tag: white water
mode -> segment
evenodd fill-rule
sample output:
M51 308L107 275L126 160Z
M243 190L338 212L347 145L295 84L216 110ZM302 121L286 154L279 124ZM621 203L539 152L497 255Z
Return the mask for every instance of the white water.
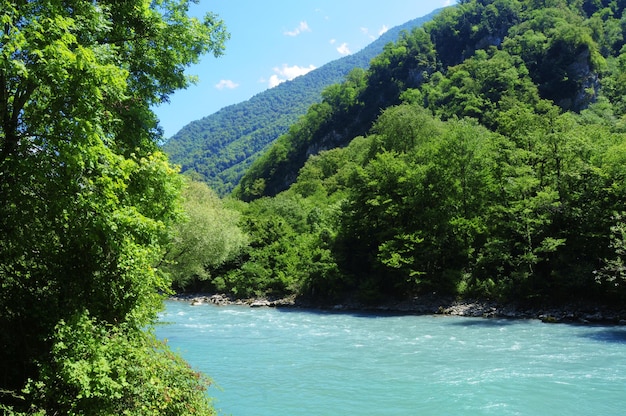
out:
M221 414L237 416L367 415L626 415L626 327L551 325L535 321L494 320L437 316L383 316L261 308L201 306L193 306L180 302L169 302L161 320L170 324L158 325L157 336L168 339L170 346L181 353L193 367L208 374L218 386L208 390Z

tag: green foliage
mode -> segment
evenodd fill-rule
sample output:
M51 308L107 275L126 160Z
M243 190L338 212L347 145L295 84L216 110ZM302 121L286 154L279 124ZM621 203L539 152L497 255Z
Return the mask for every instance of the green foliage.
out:
M621 216L626 195L624 165L625 127L623 36L618 28L624 28L623 2L469 0L447 9L422 29L404 33L395 44L388 44L366 72L356 72L349 81L325 90L322 103L317 104L264 154L243 177L237 195L250 202L243 215L247 229L254 237L245 257L223 275L246 293L267 293L271 282L281 282L279 290L326 301L352 295L371 302L387 296L406 296L429 291L523 301L591 298L604 301L623 298ZM304 219L315 219L317 227L303 227Z
M335 147L347 145L352 138L366 134L380 113L380 109L399 103L401 93L405 88L416 87L426 80L435 67L434 52L426 34L418 28L410 32L404 31L396 44L387 43L382 54L372 61L371 67L367 72L353 71L342 86L331 86L324 92L324 101L310 107L307 114L303 117L272 145L265 154L256 161L245 174L233 194L245 201L264 196L274 195L286 189L297 178L297 172L304 164L309 155ZM261 179L264 186L260 188L255 186L259 184Z
M437 51L437 55L440 70L445 71L448 67L457 65L474 54L476 49L486 49L492 46L499 46L507 35L510 28L518 23L522 18L523 1L498 0L490 1L464 1L457 7L448 9L437 18L425 26Z
M623 43L619 28L625 27L622 3L596 4L564 1L544 2L495 0L491 1L465 1L456 7L445 9L422 28L403 33L395 43L386 45L382 52L372 60L357 95L346 93L339 99L341 89L353 91L347 85L334 87L326 93L326 101L333 109L324 111L326 118L323 124L312 122L316 115L309 112L300 123L311 127L295 138L291 131L275 144L287 158L260 157L245 174L235 195L246 200L278 193L293 183L308 156L333 147L347 145L353 137L365 135L383 109L399 104L402 99L422 103L444 119L451 117L474 117L490 129L496 129L499 114L517 106L519 101L532 108L541 106L540 100L548 100L564 110L582 111L602 98L600 87L605 86L604 94L617 104L623 98L619 66L614 57ZM354 97L350 105L347 97ZM620 109L616 116L623 116Z
M531 76L538 87L542 97L553 101L562 108L578 111L587 106L595 97L597 86L596 74L604 64L604 59L600 54L597 41L593 39L591 31L584 23L584 18L574 11L563 7L547 7L534 10L528 13L528 18L511 29L510 36L505 43L504 48L521 56L528 68Z
M322 232L317 229L320 220L319 215L309 212L302 199L297 196L282 195L273 199L261 199L246 205L243 215L243 228L250 237L249 246L236 258L221 269L221 275L212 281L217 290L228 292L240 297L263 296L271 296L278 297L300 292L308 273L321 273L327 267L325 258L328 254L323 251L314 237Z
M626 251L626 227L624 223L622 214L616 214L613 218L615 222L611 227L611 241L609 246L614 252L614 256L604 260L604 266L596 272L596 280L602 284L609 287L609 290L614 290L618 291L623 288L626 281L626 265L625 261Z
M601 82L604 94L612 105L612 110L615 116L622 118L622 127L626 113L626 47L622 51L618 56L610 58L608 61L608 65L610 69L609 73L603 78Z
M327 127L333 119L334 115L333 109L329 103L324 101L313 105L308 110L306 116L291 126L288 133L278 138L271 148L254 163L242 178L237 188L233 191L233 195L244 200L249 200L270 194L276 194L279 190L283 190L294 179L282 176L294 174L291 170L294 164L304 164L306 156L306 150L313 139L310 135L315 134L316 138L324 135L328 132ZM330 92L327 97L331 98Z
M73 318L70 322L60 321L55 330L52 348L52 358L41 365L41 377L36 381L31 381L24 391L36 397L36 402L43 408L54 408L62 414L71 415L87 414L92 415L215 415L205 392L211 382L200 374L193 371L181 358L170 351L165 344L157 340L153 333L140 331L123 325L106 326L84 313Z
M189 1L129 2L12 2L0 2L0 160L0 259L0 346L4 355L0 369L0 387L3 403L17 411L28 410L32 405L51 414L70 412L81 413L79 396L93 393L88 373L70 390L64 391L64 404L50 397L55 387L45 382L45 369L54 364L54 339L58 329L74 327L85 313L95 325L109 331L132 338L153 321L170 282L156 266L168 237L167 229L179 218L180 177L156 146L161 136L150 106L165 100L173 90L187 86L191 80L184 72L185 67L197 61L199 54L211 51L219 56L227 35L220 20L209 14L204 22L187 16ZM136 402L118 402L131 413L158 406L163 396L140 396ZM83 365L70 349L63 357L66 366ZM122 371L115 362L109 362L112 371ZM27 383L38 388L21 392ZM154 351L153 360L166 352ZM155 373L168 370L154 366Z
M467 122L458 122L447 125L428 116L422 108L405 105L386 111L380 118L376 128L385 141L399 142L403 147L380 151L366 167L355 172L340 231L340 252L345 265L354 275L367 276L366 285L371 288L374 283L381 293L395 294L430 290L453 291L460 276L474 249L473 244L484 230L483 220L480 216L489 202L489 167L491 155L488 131ZM405 135L413 135L412 142L400 140Z
M368 81L362 100L371 106L378 105L383 108L397 103L400 93L406 89L419 86L436 70L437 58L433 43L427 33L422 28L416 28L410 32L404 31L396 42L387 44L382 53L372 60L371 66L368 72Z
M472 117L478 119L483 124L492 128L499 113L506 110L516 102L523 102L534 107L539 100L538 90L530 79L528 71L521 59L513 56L504 51L497 50L493 48L488 51L478 50L475 55L458 65L449 69L446 77L440 76L435 77L424 89L424 101L433 112L445 118L455 117Z
M168 272L177 288L184 288L194 284L196 280L205 280L210 278L210 270L215 269L238 254L247 243L247 238L238 226L239 216L236 210L226 208L218 196L203 183L188 180L183 191L183 208L186 218L174 227L172 240L163 259L164 265L163 269Z

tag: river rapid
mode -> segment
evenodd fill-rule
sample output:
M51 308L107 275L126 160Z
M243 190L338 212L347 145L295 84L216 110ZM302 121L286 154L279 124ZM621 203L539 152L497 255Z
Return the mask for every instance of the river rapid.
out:
M209 375L215 383L208 391L221 415L239 416L366 415L626 415L626 328L621 326L549 324L536 320L489 319L434 315L395 315L318 311L282 308L253 308L238 306L191 305L185 302L168 301L157 328L157 335L182 354L193 367Z

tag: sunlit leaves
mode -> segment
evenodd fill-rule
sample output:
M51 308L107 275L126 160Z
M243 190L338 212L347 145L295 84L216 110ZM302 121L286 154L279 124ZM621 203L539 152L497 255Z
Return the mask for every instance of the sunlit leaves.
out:
M621 290L626 283L626 227L624 223L624 213L618 213L613 216L613 224L610 229L610 247L613 251L610 257L603 260L603 267L595 272L597 281L605 286L610 291L614 290L623 293Z
M248 238L238 226L239 214L235 211L224 206L223 202L203 183L188 181L185 185L183 197L184 220L174 227L172 241L167 249L163 263L171 274L177 287L183 288L188 284L192 284L197 280L205 280L211 277L211 270L218 268L227 261L238 255L248 242Z
M0 2L0 226L3 235L0 241L0 327L0 345L5 354L0 390L19 391L30 378L35 387L19 404L27 409L31 403L50 413L117 414L128 412L141 415L141 408L159 408L167 402L165 395L137 395L137 401L120 403L119 389L106 377L142 361L124 362L119 358L123 353L107 354L111 339L121 340L114 348L137 348L157 362L168 353L151 342L132 343L155 318L163 294L169 290L169 280L157 267L170 227L179 217L180 178L156 145L161 136L150 105L166 99L173 90L187 86L189 79L183 70L208 50L220 55L227 35L220 20L211 14L205 24L187 15L188 1L136 2L35 1ZM66 377L54 378L55 389L41 381L47 376L39 371L57 367ZM166 362L153 365L154 378L164 377L171 368ZM69 345L68 334L75 332L85 350L60 347ZM116 410L85 400L97 397L115 402ZM190 410L183 406L170 414L188 414ZM51 349L56 337L61 337L56 349ZM195 389L193 377L186 388ZM86 327L85 315L93 328Z
M150 332L129 331L125 326L103 326L86 312L63 322L56 325L51 353L53 361L42 365L42 376L40 381L31 381L25 391L35 396L48 396L64 414L125 415L214 415L205 392L211 381L192 370L182 359L174 354Z

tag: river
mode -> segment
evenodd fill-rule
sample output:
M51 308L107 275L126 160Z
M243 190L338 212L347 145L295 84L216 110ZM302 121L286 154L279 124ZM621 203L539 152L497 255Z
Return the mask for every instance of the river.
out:
M234 306L221 307L210 305L191 306L187 303L170 301L161 315L156 335L167 340L170 347L182 354L193 367L209 375L215 384L208 390L220 415L246 416L381 415L626 415L626 327L546 324L536 320L512 320L433 316L403 316L342 313Z

